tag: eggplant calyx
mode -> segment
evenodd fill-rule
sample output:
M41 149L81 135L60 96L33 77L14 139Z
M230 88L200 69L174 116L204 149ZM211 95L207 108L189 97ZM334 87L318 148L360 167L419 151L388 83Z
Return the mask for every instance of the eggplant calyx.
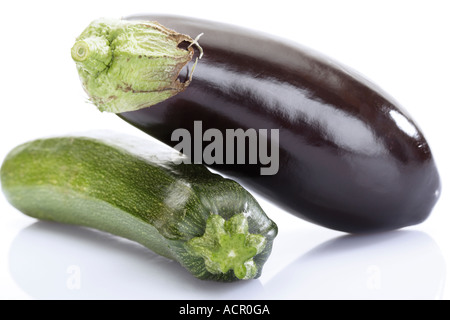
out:
M197 59L187 81L181 82L178 78L181 71L193 58L195 45L202 56L203 50L198 43L199 36L195 39L167 28L157 22L147 21L129 21L117 19L101 19L93 21L81 34L70 51L77 68L83 87L88 95L90 100L99 110L115 113L119 113L141 109L161 102L185 90L192 80L192 74L198 61ZM191 44L186 49L180 48L179 44L185 41Z

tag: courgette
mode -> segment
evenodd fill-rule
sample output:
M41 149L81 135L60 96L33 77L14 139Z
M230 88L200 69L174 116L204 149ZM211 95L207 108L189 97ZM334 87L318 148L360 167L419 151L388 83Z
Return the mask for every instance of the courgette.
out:
M64 136L34 140L17 147L8 154L1 168L2 190L11 204L26 215L39 219L90 227L136 241L160 255L178 262L196 278L226 282L260 277L263 266L271 252L273 241L277 234L277 225L269 219L253 196L234 181L213 173L202 165L180 163L182 155L157 141L143 140L128 136L95 133L72 136Z

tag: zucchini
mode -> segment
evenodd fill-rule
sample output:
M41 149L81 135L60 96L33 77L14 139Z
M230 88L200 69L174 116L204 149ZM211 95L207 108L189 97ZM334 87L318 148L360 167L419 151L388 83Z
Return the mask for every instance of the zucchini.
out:
M8 154L1 168L2 190L11 204L25 214L35 218L94 228L138 242L161 256L177 261L196 278L226 282L260 277L263 266L271 252L273 241L277 234L277 225L268 218L253 196L234 181L213 173L202 165L178 163L182 155L161 143L122 135L93 133L74 136L65 136L34 140L17 147Z

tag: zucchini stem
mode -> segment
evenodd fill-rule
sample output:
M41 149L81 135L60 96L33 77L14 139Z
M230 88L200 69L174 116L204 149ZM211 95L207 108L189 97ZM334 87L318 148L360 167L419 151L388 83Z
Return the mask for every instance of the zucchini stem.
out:
M226 222L220 215L211 215L207 220L204 236L193 238L187 242L187 246L191 253L204 259L206 270L213 274L226 273L232 270L238 279L252 279L257 273L257 267L253 259L256 255L262 252L266 245L266 240L264 236L256 234L250 234L248 231L248 221L244 214L240 213L235 215Z

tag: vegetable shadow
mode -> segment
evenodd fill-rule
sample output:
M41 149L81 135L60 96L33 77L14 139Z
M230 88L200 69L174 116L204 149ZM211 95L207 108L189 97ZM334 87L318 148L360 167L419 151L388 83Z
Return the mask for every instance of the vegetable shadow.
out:
M23 229L14 239L9 252L9 268L13 279L27 294L36 299L168 299L252 299L252 293L262 290L262 285L259 280L225 283L201 280L194 277L178 263L160 256L134 242L92 229L44 221L39 221Z
M444 291L446 272L446 264L439 247L429 235L423 232L411 230L401 230L384 233L363 235L347 235L332 239L321 244L306 253L285 268L264 284L264 293L282 299L327 300L422 300L441 299Z

